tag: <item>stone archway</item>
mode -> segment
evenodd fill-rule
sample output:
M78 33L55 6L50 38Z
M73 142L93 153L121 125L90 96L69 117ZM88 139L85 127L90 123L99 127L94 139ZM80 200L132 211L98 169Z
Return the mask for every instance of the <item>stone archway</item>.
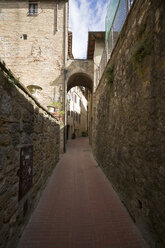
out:
M65 83L66 81L67 92L72 88L76 86L82 86L86 88L87 89L85 92L85 96L88 102L87 113L87 129L90 141L91 139L92 141L92 121L93 101L93 83L94 71L94 67L93 60L88 60L78 59L76 60L68 60L67 65L65 71Z
M89 75L81 72L77 73L76 73L72 75L71 75L67 82L67 92L73 87L78 86L82 86L86 87L92 94L93 88L93 83L92 79L88 76Z
M93 60L89 60L79 59L75 60L74 58L74 60L70 60L67 62L66 73L67 91L69 91L72 87L77 86L83 86L87 88L92 94L93 90L93 72L94 68L93 64Z

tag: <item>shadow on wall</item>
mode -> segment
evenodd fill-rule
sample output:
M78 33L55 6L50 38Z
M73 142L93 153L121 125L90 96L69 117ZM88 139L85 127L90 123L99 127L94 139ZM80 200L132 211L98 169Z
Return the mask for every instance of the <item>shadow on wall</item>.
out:
M96 111L95 126L95 139L93 143L93 148L97 161L103 168L106 174L117 191L133 219L141 231L151 248L161 248L165 247L165 210L164 212L165 200L164 196L165 188L164 180L165 176L164 166L165 156L165 138L164 134L165 120L165 115L164 80L165 76L164 65L164 44L165 26L164 9L165 5L163 1L146 1L140 0L135 2L124 25L112 54L109 64L108 77L104 74L103 78L95 93L98 100Z
M25 224L29 218L40 197L42 191L48 178L59 159L59 137L60 129L57 120L52 116L29 95L23 87L24 86L17 87L12 77L7 76L1 68L0 75L0 186L0 206L1 218L0 239L0 247L4 248L8 247L15 246Z

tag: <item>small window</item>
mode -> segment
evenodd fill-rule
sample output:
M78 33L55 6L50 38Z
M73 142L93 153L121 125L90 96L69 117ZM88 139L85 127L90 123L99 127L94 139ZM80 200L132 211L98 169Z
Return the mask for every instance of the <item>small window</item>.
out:
M38 3L29 3L29 15L37 15L38 13Z
M27 34L23 34L23 39L26 40L27 40Z
M75 94L75 104L77 101L77 96Z
M27 34L22 34L21 36L20 34L20 39L25 40L27 40Z
M79 105L81 108L81 99L79 99Z

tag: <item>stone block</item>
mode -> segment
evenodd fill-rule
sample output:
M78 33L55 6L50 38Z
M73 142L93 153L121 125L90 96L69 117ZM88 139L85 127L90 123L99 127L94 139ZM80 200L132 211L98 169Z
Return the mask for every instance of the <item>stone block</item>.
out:
M1 99L0 104L0 109L2 114L8 116L10 116L12 112L13 107L12 103L12 99L11 96L9 96L7 92L4 91L4 92Z
M4 148L0 148L0 170L1 170L5 167L6 163L6 150Z
M20 120L21 118L21 107L19 105L15 104L13 107L13 109L12 113L13 117L17 120Z
M12 133L11 136L11 142L13 146L18 146L16 145L20 144L20 134L18 133Z
M11 198L9 202L8 200L8 203L5 209L4 215L3 217L3 221L4 223L8 223L11 218L16 211L17 210L17 206L18 202L17 198L12 198L12 200Z
M23 127L22 128L23 132L27 133L28 135L32 134L34 130L34 126L29 124L30 123L23 123Z
M5 248L8 240L9 238L9 226L10 225L6 224L2 226L4 227L1 229L0 236L0 247Z
M0 146L9 146L11 143L11 137L7 134L0 134Z
M20 144L24 145L25 143L25 145L28 144L32 144L33 142L33 138L32 137L33 133L30 134L30 135L27 133L22 132L22 134L20 138Z
M0 134L8 134L9 132L9 126L7 121L1 120L0 123ZM1 118L1 117L0 116L0 118Z
M8 187L6 187L7 191L6 190L5 194L1 195L0 206L0 212L6 208L6 204L7 204L11 196L11 192L9 191ZM5 182L4 183L5 185Z

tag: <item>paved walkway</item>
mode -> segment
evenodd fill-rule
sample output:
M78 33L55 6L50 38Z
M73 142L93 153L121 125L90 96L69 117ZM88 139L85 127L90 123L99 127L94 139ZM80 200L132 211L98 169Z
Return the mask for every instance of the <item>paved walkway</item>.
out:
M78 138L68 142L68 152L62 156L60 161L55 169L36 210L26 228L19 244L17 248L148 248L142 239L133 223L110 184L94 160L91 154L87 138Z

